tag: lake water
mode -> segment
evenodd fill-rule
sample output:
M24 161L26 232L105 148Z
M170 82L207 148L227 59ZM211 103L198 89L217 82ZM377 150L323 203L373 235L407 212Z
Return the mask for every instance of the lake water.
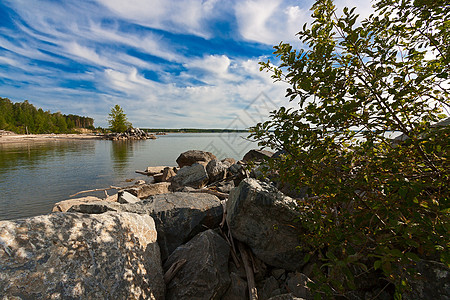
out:
M190 134L171 134L160 136L155 140L129 141L89 140L65 141L56 141L40 143L36 142L13 144L0 144L0 220L13 219L50 213L54 203L67 199L73 194L80 191L98 188L105 188L111 185L125 186L130 184L126 180L148 179L148 176L136 174L134 170L144 170L149 166L176 166L176 159L182 152L194 149L212 152L219 159L230 157L240 160L249 149L258 148L256 144L245 139L248 135L244 133L208 133ZM83 195L105 195L89 193Z

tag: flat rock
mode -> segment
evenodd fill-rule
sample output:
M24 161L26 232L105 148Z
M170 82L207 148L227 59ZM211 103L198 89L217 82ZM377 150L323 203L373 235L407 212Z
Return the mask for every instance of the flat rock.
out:
M120 191L118 194L118 201L120 204L129 203L136 203L140 201L140 199L126 191Z
M171 184L167 182L161 182L157 183L151 184L146 184L140 185L136 187L125 189L125 191L135 196L136 197L141 199L146 198L150 196L161 194L169 193L170 192L169 188Z
M304 254L295 248L302 244L298 237L300 232L298 228L299 224L292 221L300 216L296 209L297 205L293 199L284 195L274 187L267 183L250 178L246 178L241 182L239 186L231 191L229 197L227 204L227 220L232 233L235 238L247 244L256 256L268 265L275 267L293 271L301 268L304 264Z
M152 175L160 173L164 172L162 171L168 166L155 166L151 167L146 167L148 168L144 171L149 175Z
M193 165L195 163L202 163L200 164L206 165L210 160L215 159L216 159L216 156L209 152L197 150L190 150L183 153L178 157L176 161L178 164L180 168Z
M164 265L166 271L172 264L185 258L186 262L171 281L167 285L167 290L166 299L220 299L227 290L230 284L230 277L228 271L228 263L230 248L224 239L212 230L208 230L199 234L185 244L177 248L170 256Z
M151 217L128 213L107 213L99 215L85 215L73 213L55 213L26 219L0 222L0 289L3 299L145 299L164 299L164 285L155 224Z
M69 210L73 205L76 205L86 203L106 200L107 201L111 201L116 202L117 200L117 193L116 195L110 196L106 199L103 200L97 197L91 196L84 197L65 200L55 203L52 212L65 212Z

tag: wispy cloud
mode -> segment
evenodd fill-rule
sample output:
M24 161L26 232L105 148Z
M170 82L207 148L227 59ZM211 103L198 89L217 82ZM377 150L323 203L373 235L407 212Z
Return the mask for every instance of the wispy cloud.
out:
M109 0L51 1L5 0L0 3L0 10L5 18L0 21L0 96L19 101L26 99L45 109L92 116L98 126L106 126L107 113L114 104L120 104L136 127L225 127L262 92L278 105L291 105L283 98L286 86L281 83L273 84L269 74L259 71L258 61L263 61L271 57L272 45L285 41L301 46L294 34L309 20L311 0L300 2L292 0L244 0L240 1L192 0L169 1L165 0ZM360 6L364 12L370 11L368 1L338 0L337 5Z

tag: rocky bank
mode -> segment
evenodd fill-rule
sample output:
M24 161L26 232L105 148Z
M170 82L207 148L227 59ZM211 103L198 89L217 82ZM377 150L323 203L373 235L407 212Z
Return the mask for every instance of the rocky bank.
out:
M177 159L178 167L151 167L139 172L149 176L149 180L139 182L105 199L86 197L66 200L56 203L51 214L31 218L0 222L0 299L247 299L314 299L308 285L313 279L312 264L319 261L316 256L305 262L305 253L297 248L302 242L298 237L302 229L301 216L296 208L301 198L291 198L276 188L274 183L256 180L257 170L248 170L247 165L251 160L253 166L274 154L266 151L253 150L246 154L241 162L230 159L218 160L212 153L193 150L184 153ZM450 277L448 268L439 262L421 261L416 267L423 276L418 278L406 299L450 299ZM372 272L361 277L357 290L342 296L341 299L392 299L392 292L376 273Z

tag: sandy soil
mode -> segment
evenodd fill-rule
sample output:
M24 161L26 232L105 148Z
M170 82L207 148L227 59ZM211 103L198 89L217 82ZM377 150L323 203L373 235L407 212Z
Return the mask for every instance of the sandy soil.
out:
M18 143L29 142L40 142L51 141L72 140L77 140L98 139L102 139L102 135L86 134L33 134L25 135L9 134L4 135L0 135L0 144Z

